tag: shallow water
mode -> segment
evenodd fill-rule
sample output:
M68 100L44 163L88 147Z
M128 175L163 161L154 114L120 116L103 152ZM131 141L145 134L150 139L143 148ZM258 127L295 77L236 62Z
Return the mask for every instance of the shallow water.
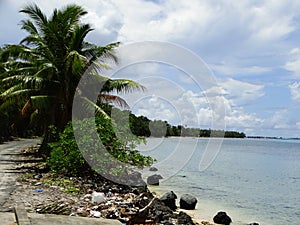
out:
M196 196L198 200L197 210L192 212L197 218L209 220L220 210L226 211L231 217L235 224L245 224L256 221L263 225L299 224L300 214L300 141L294 140L269 140L247 139L224 139L217 155L215 159L207 169L203 171L199 172L199 163L210 139L196 138L148 138L146 146L140 146L139 149L146 155L151 155L159 161L154 165L160 170L153 173L161 173L166 179L162 180L161 184L158 188L154 188L159 194L172 189L180 199L180 194L189 193Z

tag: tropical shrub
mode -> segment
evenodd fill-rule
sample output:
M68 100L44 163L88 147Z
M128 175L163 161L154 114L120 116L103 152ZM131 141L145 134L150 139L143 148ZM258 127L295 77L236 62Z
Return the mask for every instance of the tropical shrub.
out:
M52 171L67 175L81 175L87 173L96 172L113 176L122 173L124 173L134 166L140 167L149 166L155 161L150 157L141 155L139 151L135 150L136 146L144 140L133 135L128 132L126 126L119 125L113 122L113 120L98 116L100 117L90 118L79 121L73 121L73 126L70 122L66 127L63 132L58 133L56 129L52 127L51 131L54 135L58 135L58 141L49 144L52 150L47 162ZM77 137L77 143L74 134L73 129L78 131L78 129L82 131L79 140ZM95 124L98 136L99 137L94 137L92 125ZM99 146L95 138L99 138L102 145ZM116 161L111 160L112 156ZM122 135L117 134L119 131ZM92 168L88 166L92 164Z

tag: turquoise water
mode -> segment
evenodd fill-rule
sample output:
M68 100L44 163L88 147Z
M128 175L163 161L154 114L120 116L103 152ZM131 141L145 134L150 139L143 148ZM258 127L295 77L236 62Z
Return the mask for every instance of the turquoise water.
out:
M140 149L144 154L152 156L158 160L156 165L159 169L157 173L161 173L165 178L157 190L161 192L172 190L179 196L184 193L189 193L198 197L198 214L204 213L209 214L211 219L218 210L224 210L230 215L235 224L244 224L255 221L259 222L262 225L280 225L285 224L294 225L299 224L300 216L300 141L294 140L268 140L246 139L224 139L220 149L215 159L209 167L203 171L199 171L199 163L207 145L209 139L187 138L148 138L146 146L140 146ZM192 154L190 158L188 154Z

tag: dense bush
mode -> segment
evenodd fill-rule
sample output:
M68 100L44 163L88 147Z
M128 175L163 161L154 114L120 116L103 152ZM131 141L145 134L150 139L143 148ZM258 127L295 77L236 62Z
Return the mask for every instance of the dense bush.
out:
M68 124L62 133L57 133L55 129L52 126L52 132L59 136L58 141L49 144L52 150L47 162L51 169L62 174L77 174L77 175L94 171L100 172L102 174L107 173L111 175L122 172L133 166L143 167L145 166L149 166L155 161L150 157L141 155L135 148L144 139L138 138L129 132L126 127L115 123L111 120L101 117L97 117L95 120L91 119L85 119L82 121L75 121L76 125L74 129L82 129L80 138L76 141L74 136L73 128L71 123ZM90 127L95 123L97 131L99 137L94 137L92 128ZM99 146L95 140L95 138L99 138L103 146ZM115 162L122 162L124 166L120 168L120 164ZM116 161L111 160L112 156ZM81 147L79 151L78 145ZM93 165L92 168L88 165Z

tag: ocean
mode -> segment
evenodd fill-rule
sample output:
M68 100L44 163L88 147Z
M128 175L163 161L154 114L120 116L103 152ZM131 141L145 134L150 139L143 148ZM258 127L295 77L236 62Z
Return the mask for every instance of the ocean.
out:
M225 211L232 219L234 224L247 224L251 222L257 222L261 225L280 225L285 224L298 225L300 220L300 140L260 139L219 139L220 146L214 159L205 170L199 170L199 164L211 139L203 138L177 137L179 138L147 138L147 145L140 145L139 149L143 154L153 156L157 161L153 166L159 170L148 174L161 174L164 178L160 183L159 187L149 187L152 191L162 194L167 191L174 191L179 199L182 194L188 193L195 196L198 200L197 209L189 212L197 219L212 221L213 216L219 211Z

